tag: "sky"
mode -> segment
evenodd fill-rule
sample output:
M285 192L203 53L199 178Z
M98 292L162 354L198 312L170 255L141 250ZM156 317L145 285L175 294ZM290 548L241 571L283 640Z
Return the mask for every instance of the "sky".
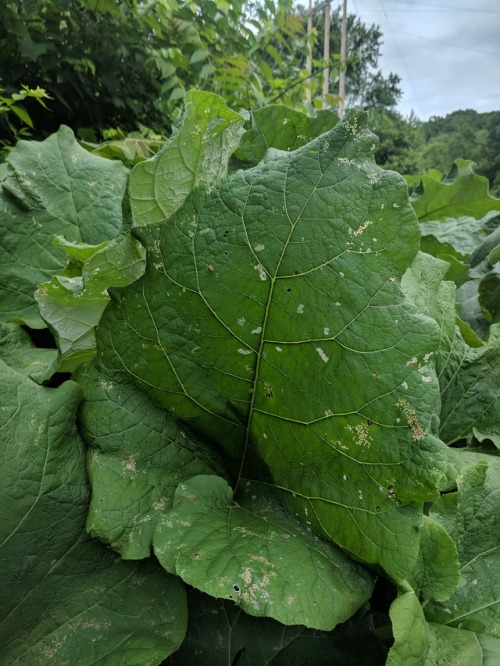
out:
M397 110L407 117L412 110L422 121L434 116L444 116L456 110L469 108L481 112L500 110L500 0L347 0L347 11L359 16L364 24L379 24L383 37L382 54L378 62L384 75L394 72L400 76L403 95ZM332 7L341 6L340 0L333 0Z

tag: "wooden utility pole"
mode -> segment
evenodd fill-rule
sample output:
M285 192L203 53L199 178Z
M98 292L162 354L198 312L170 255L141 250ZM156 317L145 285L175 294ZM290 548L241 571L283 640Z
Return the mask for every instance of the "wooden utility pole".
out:
M341 28L341 42L340 63L339 86L339 97L338 114L341 119L344 117L345 95L346 58L347 34L347 0L343 0L343 10Z
M329 93L329 77L330 69L328 64L330 57L330 40L331 24L330 3L329 1L325 3L325 18L324 41L324 50L323 57L325 64L323 71L322 107L324 109L328 108L327 97Z
M309 0L309 4L307 26L307 47L308 51L307 52L306 69L308 77L308 84L306 88L306 100L308 103L312 103L312 53L313 49L312 38L312 19L313 15L312 6L312 0Z

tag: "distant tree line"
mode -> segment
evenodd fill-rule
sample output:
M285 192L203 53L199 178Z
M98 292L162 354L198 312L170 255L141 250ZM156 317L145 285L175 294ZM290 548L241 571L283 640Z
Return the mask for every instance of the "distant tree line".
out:
M160 138L168 135L181 106L180 102L187 89L197 88L221 94L232 109L255 108L275 102L311 113L324 105L321 89L324 65L328 64L330 73L328 104L336 108L340 66L340 8L332 12L329 63L323 61L324 33L324 3L317 1L314 6L312 37L307 35L307 9L293 0L196 0L4 0L0 5L0 156L21 137L43 138L64 123L87 139L98 141L113 135L139 132L142 136ZM346 107L361 106L369 111L371 128L381 137L376 159L380 165L413 175L434 167L446 173L457 156L475 160L478 172L488 177L494 190L500 193L500 112L481 114L468 110L423 122L413 115L406 119L393 109L402 95L397 74L384 75L377 66L383 38L379 26L363 24L355 15L348 15ZM312 77L306 69L306 60L310 44L312 48ZM308 89L312 100L306 103Z
M490 193L500 196L500 111L481 113L469 109L456 111L443 117L433 117L427 121L421 121L413 114L406 118L393 110L377 108L370 111L370 124L373 130L380 138L380 143L376 153L376 160L380 165L408 174L420 174L432 168L447 173L457 157L475 161L475 171L489 179L490 185Z

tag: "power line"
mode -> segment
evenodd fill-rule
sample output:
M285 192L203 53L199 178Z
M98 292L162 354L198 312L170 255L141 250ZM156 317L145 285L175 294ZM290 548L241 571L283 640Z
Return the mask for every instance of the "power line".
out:
M420 8L424 11L431 9L437 9L444 12L451 12L455 13L459 12L476 13L485 13L500 14L500 10L494 9L482 9L465 7L461 7L446 5L441 5L422 3L399 2L399 0L386 0L389 2L397 2L400 4L412 5L410 9L388 9L388 13L401 12L414 12L416 8Z
M425 115L420 99L415 87L404 58L400 46L399 42L389 20L383 1L379 0L379 2L387 22L387 24L396 44L397 50L405 71L408 78L409 83L419 107L420 113L423 115Z
M500 58L500 53L495 53L473 48L462 46L457 44L453 44L414 34L400 31L393 31L392 30L393 34L398 34L404 36L415 38L421 40L427 41L454 48L486 55L491 57L495 57Z

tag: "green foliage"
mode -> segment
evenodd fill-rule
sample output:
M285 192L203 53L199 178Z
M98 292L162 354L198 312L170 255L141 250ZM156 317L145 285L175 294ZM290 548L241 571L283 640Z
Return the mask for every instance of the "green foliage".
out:
M47 108L44 101L46 99L50 99L45 90L41 88L32 89L25 85L23 85L20 90L9 95L0 94L0 128L2 136L0 139L0 156L6 156L11 146L22 138L27 138L30 134L30 129L33 129L33 122L23 102L28 99L35 99L42 107ZM19 129L12 121L13 116L21 122L21 126Z
M2 457L0 492L7 510L0 560L6 596L0 612L0 635L5 663L66 660L78 649L80 662L158 664L171 655L169 663L272 663L427 664L493 665L498 658L498 515L500 344L494 276L500 251L495 201L467 164L459 164L453 179L424 178L409 200L405 179L374 164L375 141L363 112L353 113L339 124L331 112L310 118L274 105L243 118L210 93L190 92L171 138L154 157L129 168L79 147L66 127L42 143L22 142L9 157L9 176L2 181L0 250L8 260L0 264L2 319L0 342ZM457 318L458 291L472 285L477 293L468 298L484 311L482 330ZM21 327L20 323L51 328L58 350L35 347ZM440 258L422 252L421 232L428 224L428 246ZM447 255L462 287L447 280Z
M489 180L490 194L496 196L500 193L500 158L500 112L480 113L470 110L453 112L444 118L434 117L425 122L420 121L412 114L407 118L392 110L381 108L370 109L370 126L380 139L380 144L376 153L376 162L387 168L394 169L404 174L421 174L426 172L433 178L432 170L439 173L438 180L451 169L451 178L453 178L453 165L456 160L469 160L474 163L475 171Z
M41 85L51 98L48 111L16 104L13 109L25 123L36 117L36 138L42 138L62 124L70 126L89 142L100 144L107 129L117 128L124 136L100 150L125 159L130 166L136 156L148 151L148 144L133 142L135 132L168 135L186 90L199 87L221 94L232 108L253 108L274 103L284 104L299 110L321 108L323 104L321 90L324 65L331 65L330 93L326 101L331 105L337 104L339 46L337 25L340 20L338 11L333 14L330 62L323 62L322 12L316 14L312 40L314 70L311 77L306 69L308 42L305 9L291 0L270 0L259 2L209 0L173 2L161 0L111 2L90 0L9 0L0 6L0 83L14 99L21 85L29 86L31 98ZM397 77L393 75L385 79L377 68L381 39L380 30L375 26L367 27L350 15L347 72L350 104L392 106L400 94ZM8 143L18 136L19 127L14 124L4 140ZM306 102L308 90L311 94L311 102ZM125 136L131 140L121 143Z

